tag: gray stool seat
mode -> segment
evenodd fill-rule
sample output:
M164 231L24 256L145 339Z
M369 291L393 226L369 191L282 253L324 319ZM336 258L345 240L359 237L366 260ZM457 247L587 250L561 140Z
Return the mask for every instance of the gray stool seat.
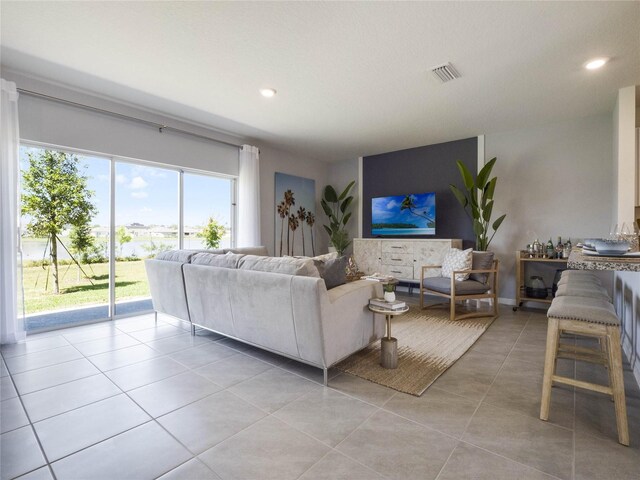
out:
M576 278L581 277L586 277L599 278L596 274L591 271L587 270L574 270L568 269L570 270L565 270L561 273L562 277L572 277Z
M566 270L562 272L561 277L558 282L558 285L565 284L569 282L576 283L576 282L585 283L591 283L601 285L599 277L593 273L589 271L577 270Z
M610 302L600 298L594 298L567 296L562 296L554 299L547 313L548 318L574 320L605 325L619 326L620 322L613 306Z
M571 283L569 284L565 284L559 285L555 295L557 297L565 297L567 296L592 298L601 299L608 302L610 301L610 296L604 288L598 285L578 283L578 284Z

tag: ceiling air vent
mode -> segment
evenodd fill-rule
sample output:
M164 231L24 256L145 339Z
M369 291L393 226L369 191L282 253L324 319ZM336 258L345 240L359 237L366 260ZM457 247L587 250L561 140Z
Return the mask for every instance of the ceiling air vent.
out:
M444 83L462 77L451 63L447 63L440 65L430 68L433 74L441 83Z

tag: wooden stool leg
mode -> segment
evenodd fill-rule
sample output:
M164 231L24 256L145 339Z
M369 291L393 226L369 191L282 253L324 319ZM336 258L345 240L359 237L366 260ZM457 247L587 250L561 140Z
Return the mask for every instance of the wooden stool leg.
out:
M543 383L540 414L540 420L548 420L551 397L552 378L555 373L555 365L557 353L559 336L559 331L558 320L554 318L549 318L547 336L545 358Z
M609 373L611 380L611 385L613 392L614 402L619 443L629 446L629 438L623 374L620 338L620 332L618 327L607 327L607 344L606 349L608 354L609 366Z
M603 355L607 360L607 364L603 366L607 372L609 384L607 384L611 387L613 386L609 358L608 349L607 347L608 341L607 337L598 337L598 341L600 349ZM612 402L615 401L613 393L612 392L610 399Z

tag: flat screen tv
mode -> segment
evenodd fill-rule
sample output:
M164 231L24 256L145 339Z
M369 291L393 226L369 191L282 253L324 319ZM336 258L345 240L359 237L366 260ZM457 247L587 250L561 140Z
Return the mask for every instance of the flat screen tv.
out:
M401 236L436 235L436 211L435 192L372 198L372 236Z

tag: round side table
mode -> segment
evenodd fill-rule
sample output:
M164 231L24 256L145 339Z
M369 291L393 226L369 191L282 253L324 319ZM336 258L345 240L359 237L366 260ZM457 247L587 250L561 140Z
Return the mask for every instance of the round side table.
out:
M383 368L393 369L397 368L398 357L397 352L397 339L391 336L391 321L392 317L404 314L409 311L409 307L407 306L402 309L392 310L379 307L370 304L368 309L374 313L385 315L386 321L386 335L381 340L381 356L380 363Z

